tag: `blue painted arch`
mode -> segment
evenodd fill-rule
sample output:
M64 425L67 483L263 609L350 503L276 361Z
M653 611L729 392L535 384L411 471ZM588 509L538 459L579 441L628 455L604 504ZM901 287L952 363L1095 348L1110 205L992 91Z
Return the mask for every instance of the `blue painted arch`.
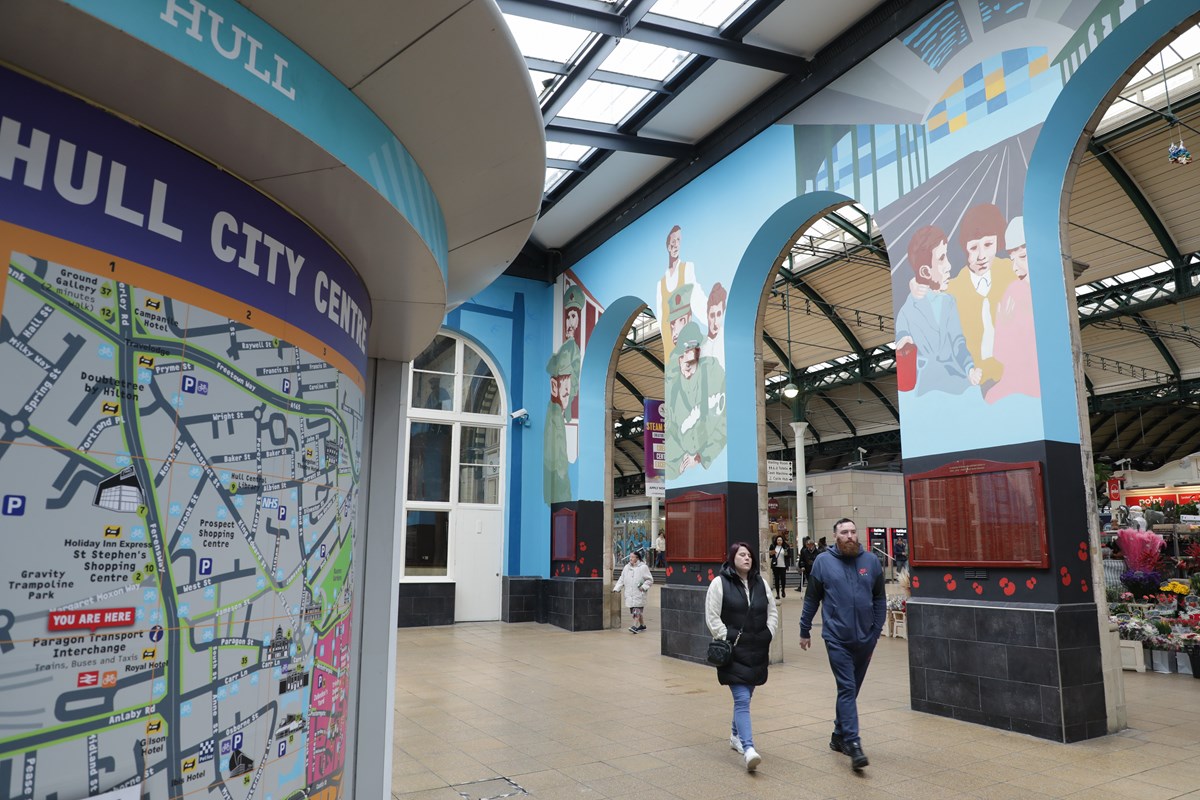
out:
M732 482L759 483L758 425L761 414L758 408L758 376L754 355L759 339L758 314L768 281L781 254L795 236L831 210L855 202L853 198L834 192L815 192L800 196L786 203L773 213L757 231L741 257L729 290L725 332L727 445L729 470L728 480Z
M607 414L609 366L616 353L617 345L623 340L634 319L647 305L640 297L624 296L610 303L601 315L591 333L581 367L579 418L579 458L577 499L587 501L604 501L610 476L606 470L605 448L612 445L613 431L606 423Z
M1075 177L1075 155L1081 150L1085 133L1090 135L1108 103L1124 85L1133 70L1200 16L1200 0L1172 0L1145 5L1116 27L1081 64L1060 93L1043 126L1030 159L1024 195L1025 228L1031 275L1038 275L1044 290L1034 284L1033 303L1037 334L1037 352L1042 384L1043 425L1046 439L1071 443L1081 442L1080 411L1071 338L1074 293L1066 280L1063 258L1070 250L1063 233L1066 193Z

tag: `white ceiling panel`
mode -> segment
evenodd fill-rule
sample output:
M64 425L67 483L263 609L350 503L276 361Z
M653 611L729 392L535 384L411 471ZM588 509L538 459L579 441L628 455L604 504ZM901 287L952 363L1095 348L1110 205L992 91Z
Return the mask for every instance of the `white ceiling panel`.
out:
M747 104L781 79L779 74L728 62L719 62L707 70L643 127L642 132L645 136L697 143Z

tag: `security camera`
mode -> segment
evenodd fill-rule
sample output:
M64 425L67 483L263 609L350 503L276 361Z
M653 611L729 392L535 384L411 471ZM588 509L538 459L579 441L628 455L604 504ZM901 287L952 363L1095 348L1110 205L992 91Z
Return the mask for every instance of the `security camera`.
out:
M511 412L510 417L514 420L524 416L528 416L528 412L526 408L521 408Z
M859 453L865 455L867 451L867 449L861 446L856 448Z

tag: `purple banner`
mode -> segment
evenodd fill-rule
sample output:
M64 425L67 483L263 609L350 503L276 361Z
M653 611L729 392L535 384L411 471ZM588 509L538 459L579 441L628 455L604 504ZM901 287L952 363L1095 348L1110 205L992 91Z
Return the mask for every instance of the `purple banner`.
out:
M651 482L663 483L665 476L665 436L663 412L664 401L656 399L644 399L644 459L647 488L649 490Z
M0 206L6 221L116 256L209 289L306 331L343 356L364 375L371 306L365 287L349 265L312 229L250 186L174 144L106 112L14 72L0 69Z

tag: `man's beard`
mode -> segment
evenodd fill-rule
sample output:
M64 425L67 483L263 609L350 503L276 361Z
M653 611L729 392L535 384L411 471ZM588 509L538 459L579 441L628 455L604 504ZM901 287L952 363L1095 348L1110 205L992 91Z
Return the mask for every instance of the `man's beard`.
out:
M851 556L858 556L862 551L861 544L854 540L848 540L844 541L838 541L835 543L838 550L842 555Z

